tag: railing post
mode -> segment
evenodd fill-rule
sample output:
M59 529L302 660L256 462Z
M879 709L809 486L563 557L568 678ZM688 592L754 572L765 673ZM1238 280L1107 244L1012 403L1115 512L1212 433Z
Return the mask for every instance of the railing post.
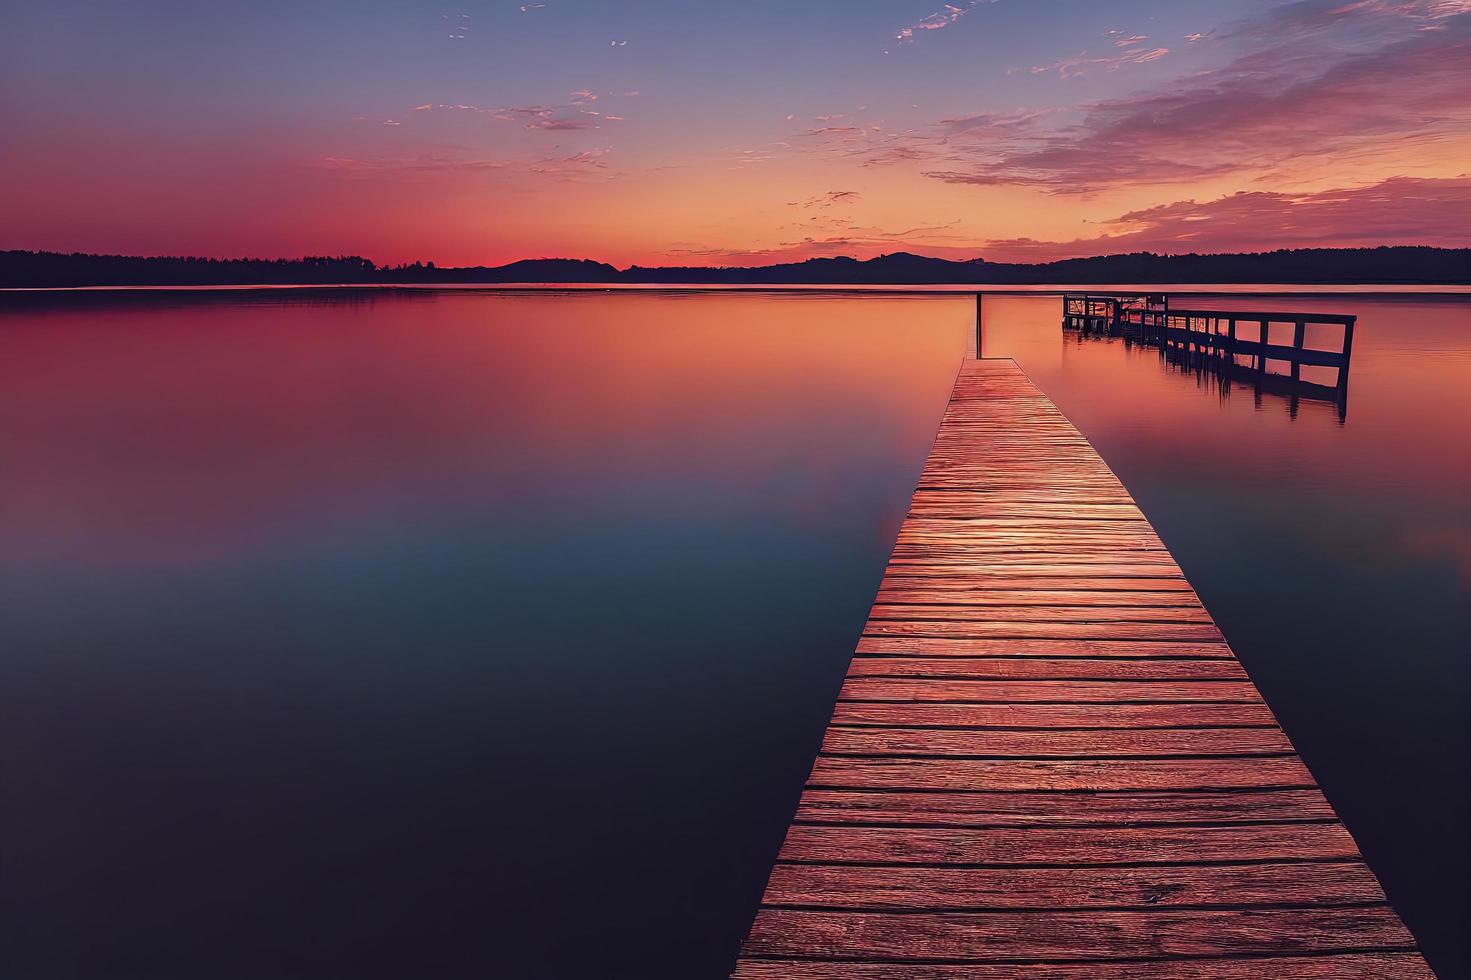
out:
M1264 378L1267 373L1267 350L1270 334L1269 320L1263 318L1260 322L1261 326L1257 370L1260 377Z
M1291 377L1294 382L1300 381L1301 363L1301 357L1305 341L1305 320L1300 318L1295 322L1294 333L1294 358L1291 364Z
M976 303L975 318L975 355L976 359L981 359L983 348L982 305L982 301L983 293L977 291L975 298Z
M1339 366L1337 384L1337 394L1340 418L1346 414L1346 403L1353 336L1356 318L1349 316L1344 325L1344 334L1342 350L1342 360Z

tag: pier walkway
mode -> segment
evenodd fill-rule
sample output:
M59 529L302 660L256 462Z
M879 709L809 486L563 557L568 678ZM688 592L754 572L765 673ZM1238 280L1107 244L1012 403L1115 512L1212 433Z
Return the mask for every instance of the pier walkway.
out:
M1431 978L1431 973L1348 835L1172 557L1123 486L1078 431L1009 359L965 361L798 808L733 976L742 980L907 980L1250 978Z

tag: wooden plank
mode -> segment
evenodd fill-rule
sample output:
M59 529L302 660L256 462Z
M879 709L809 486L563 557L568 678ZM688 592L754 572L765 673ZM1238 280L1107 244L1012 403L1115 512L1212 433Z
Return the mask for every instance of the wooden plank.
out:
M829 727L821 749L826 755L1064 758L1290 754L1293 748L1279 729L1124 729L1052 730L847 728Z
M852 660L849 678L868 677L991 680L1024 679L1051 680L1245 680L1247 675L1236 660L1227 658L1186 659L1154 658L1065 658L1061 659L1034 657L930 657L870 656L858 655Z
M807 788L802 795L795 822L846 823L888 825L919 824L959 826L1099 826L1330 820L1335 816L1319 789L1296 789L1175 792L1163 791L1127 792L919 792Z
M1427 978L1431 976L1360 854L1166 547L1122 485L1077 431L1010 361L967 361L959 376L734 976L762 980L1037 978Z
M1118 607L1130 609L1200 609L1199 602L1192 591L1140 591L1089 589L1001 589L966 583L930 583L912 585L902 578L887 578L881 587L875 604L897 605L910 604L959 606L972 609L995 608L1017 609L1036 606L1056 610L1078 607L1097 612Z
M881 727L923 726L949 728L1037 728L1048 729L1119 728L1142 729L1154 728L1275 726L1275 719L1265 703L1250 701L1237 703L1083 704L1057 704L1032 702L977 704L844 701L836 703L831 724L850 726L871 725Z
M1073 622L1096 623L1143 622L1173 624L1184 623L1213 624L1210 616L1197 604L1182 604L1176 607L1164 607L1114 604L1051 606L1033 603L1013 606L910 602L897 604L879 601L871 609L869 622L889 620L910 621L1006 622Z
M1318 863L1278 863L1199 866L1018 868L872 867L846 865L780 864L773 869L766 897L768 905L897 910L921 908L957 910L1221 907L1260 905L1333 905L1383 903L1385 897L1374 875L1359 861Z
M1117 576L1061 575L1040 571L1017 571L995 574L969 572L958 574L952 570L938 568L932 571L891 568L882 580L882 589L931 589L963 594L1008 591L1020 593L1057 590L1072 594L1083 592L1092 594L1126 592L1161 593L1176 593L1176 596L1150 596L1147 604L1184 597L1197 602L1193 589L1180 575L1152 575L1133 578ZM1101 596L1099 601L1107 601L1108 596Z
M1222 635L1214 623L1098 622L1039 622L1017 621L1007 622L947 620L870 620L864 627L864 636L900 636L942 638L1071 638L1131 640L1223 641Z
M1029 638L1011 637L989 638L888 636L862 636L855 651L860 654L940 657L945 656L977 657L988 656L1092 657L1097 658L1121 656L1131 658L1232 656L1225 642L1142 641L1122 639L1058 638Z
M1100 961L1077 963L1040 962L991 965L978 963L948 964L865 963L782 959L743 959L732 976L734 980L1436 980L1419 954L1371 952L1300 956L1215 957L1199 959Z
M844 684L839 697L844 700L907 702L986 703L1043 702L1055 703L1190 702L1254 702L1260 698L1249 681L1214 680L1210 681L1075 680L1063 681L940 679L920 679L852 676Z
M1299 860L1356 860L1360 857L1352 837L1338 822L1204 826L952 828L907 825L898 827L800 824L791 826L779 860L786 862L887 865L1083 866Z
M897 554L891 556L887 574L908 576L941 574L956 581L986 582L998 577L1018 577L1033 576L1090 579L1126 578L1183 580L1183 576L1173 561L1160 554L1140 553L1124 556L1113 553L1092 554L1066 549L1056 554L1027 554L1003 550L983 555L963 555L917 556ZM914 568L933 569L926 572L916 572Z
M763 956L815 955L837 959L1000 961L1035 959L1064 961L1115 958L1202 957L1281 952L1285 935L1293 952L1353 949L1412 949L1413 939L1387 905L1363 907L1188 911L1058 911L1043 915L1020 912L912 914L813 911L764 908L757 915L747 942L748 953Z
M1226 758L1011 760L894 757L890 758L864 758L822 755L816 759L808 786L851 788L1018 791L1025 790L1183 790L1313 786L1310 774L1296 757Z

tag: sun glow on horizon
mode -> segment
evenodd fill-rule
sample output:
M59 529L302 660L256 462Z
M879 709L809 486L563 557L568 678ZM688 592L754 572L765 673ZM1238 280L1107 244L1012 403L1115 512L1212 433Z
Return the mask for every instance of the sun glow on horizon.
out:
M528 257L580 257L627 265L730 265L907 251L950 258L1032 261L1119 251L1224 251L1306 246L1471 243L1471 5L1457 0L1213 4L1188 0L1164 10L1138 0L1122 0L1064 17L1009 0L955 4L857 2L843 13L770 4L713 6L693 19L661 1L622 11L584 2L362 12L329 4L298 11L172 10L143 18L97 2L72 1L21 8L0 46L0 118L9 136L0 185L0 247L152 254L248 255L363 254L381 263L498 264Z

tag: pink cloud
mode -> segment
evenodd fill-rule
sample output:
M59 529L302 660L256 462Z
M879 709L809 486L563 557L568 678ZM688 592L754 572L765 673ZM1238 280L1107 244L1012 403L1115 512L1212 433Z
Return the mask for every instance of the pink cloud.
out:
M525 124L525 128L530 129L556 131L574 131L598 128L599 123L598 118L580 117L573 118L548 118L536 119Z
M979 4L996 2L996 0L957 0L957 3L945 3L941 10L932 13L911 24L900 29L894 38L900 43L912 43L917 34L942 29L950 26Z
M1008 260L1041 261L1085 255L1145 250L1173 252L1247 251L1293 247L1335 247L1420 244L1460 247L1471 245L1471 175L1444 179L1397 177L1366 186L1297 194L1261 191L1236 193L1208 202L1180 201L1128 212L1105 223L1108 229L1098 237L1061 242L1014 239L987 242L987 258Z
M1309 46L1299 53L1286 45L1245 54L1221 68L1181 78L1169 86L1085 106L1080 122L1051 132L1008 140L1000 137L959 153L968 165L931 170L929 176L956 184L1037 186L1058 193L1081 193L1118 185L1181 182L1234 173L1263 173L1307 157L1327 158L1377 152L1413 141L1423 146L1454 139L1471 131L1471 14L1438 18L1435 30L1416 30L1366 51L1333 55L1332 49Z
M1081 76L1091 69L1097 68L1113 72L1126 65L1145 64L1159 60L1170 53L1167 47L1129 49L1121 54L1113 56L1092 56L1086 51L1074 56L1049 63L1031 66L1026 72L1035 75L1055 72L1063 79ZM1147 39L1140 37L1114 42L1122 47ZM1022 69L1009 69L1008 74L1017 74Z

